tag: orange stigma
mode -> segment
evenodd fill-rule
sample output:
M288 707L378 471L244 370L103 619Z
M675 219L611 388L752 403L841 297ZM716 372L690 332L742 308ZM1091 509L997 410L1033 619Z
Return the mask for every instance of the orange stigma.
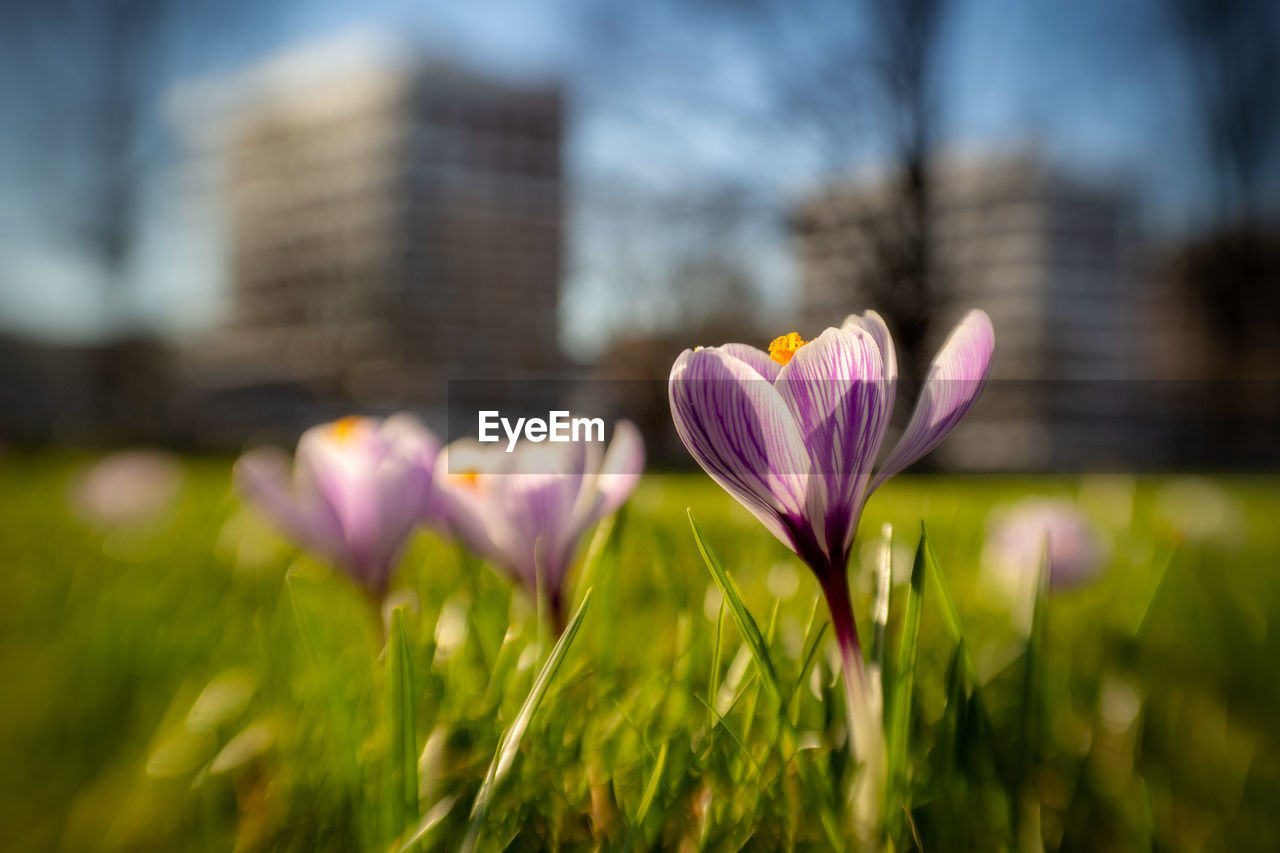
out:
M466 470L451 475L451 477L467 488L474 490L478 490L479 486L478 481L479 475L477 470Z
M808 343L798 333L792 332L776 338L769 344L769 354L774 361L782 365L788 364L796 351Z
M357 416L346 416L334 422L331 427L336 438L340 441L347 441L354 437L357 432L362 426L364 422L364 418Z

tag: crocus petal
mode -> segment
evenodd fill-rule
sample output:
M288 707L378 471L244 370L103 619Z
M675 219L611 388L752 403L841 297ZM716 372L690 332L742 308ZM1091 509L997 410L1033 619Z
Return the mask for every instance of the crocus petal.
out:
M588 529L599 520L617 511L635 488L643 471L645 454L643 440L637 428L629 421L623 420L618 422L608 450L600 462L589 464L587 476L579 502L574 508L573 516L560 539L562 553L558 555L559 561L566 566L570 563L579 540Z
M633 425L620 422L607 453L597 443L551 443L519 442L510 454L504 446L459 439L440 452L435 467L435 482L443 497L450 526L460 540L533 595L543 580L553 603L560 601L560 586L571 563L582 532L601 516L602 510L615 511L634 487L643 465L643 443Z
M889 331L882 317L875 311L869 310L860 315L849 315L845 320L842 327L847 330L859 328L869 333L879 349L883 371L883 379L889 386L887 393L890 405L892 406L898 374L895 348Z
M496 509L505 522L505 537L496 542L506 555L506 561L532 592L536 592L538 579L537 559L542 558L543 579L557 588L566 570L572 543L569 538L576 519L586 516L597 498L591 485L601 454L598 446L579 443L557 444L538 444L526 441L518 444L512 456L515 460L510 473L499 478L494 487Z
M851 543L862 501L887 426L890 413L879 346L870 333L856 325L845 329L828 328L815 340L800 348L780 373L775 385L799 427L813 468L806 512L819 544L830 560L842 567L846 548Z
M775 380L782 368L781 364L773 359L768 353L750 345L739 343L729 343L716 348L742 361L752 368L763 378L771 382Z
M233 478L238 490L284 533L306 547L320 551L330 557L340 556L343 552L336 520L317 504L317 495L300 496L291 482L290 461L286 454L272 448L260 448L248 452L237 461L233 469Z
M330 560L375 594L384 594L394 565L417 525L428 517L444 526L436 505L433 477L438 441L410 416L395 416L384 421L366 418L351 418L310 428L301 437L293 460L291 482L289 459L279 452L257 451L245 455L236 467L236 482L282 529L307 548Z
M497 561L506 558L497 543L508 538L502 528L503 520L496 508L493 492L500 479L498 475L505 460L492 452L492 448L470 439L460 439L443 448L439 453L433 474L443 513L452 532L474 553L489 560ZM467 476L476 472L475 478Z
M435 440L406 415L383 422L366 419L322 425L307 431L300 439L295 459L295 475L300 481L315 482L314 490L330 508L337 521L345 551L344 564L357 579L376 592L385 589L391 569L417 523L422 519L433 494L431 475Z
M621 420L616 425L612 440L604 457L596 482L596 486L603 499L595 511L595 518L601 518L616 512L627 499L638 483L644 468L645 460L645 446L639 431L634 424L626 420Z
M414 499L402 509L414 519L439 526L441 511L433 486L434 469L440 450L440 443L413 415L403 414L394 415L383 422L381 430L383 437L393 449L396 457L403 466L406 476L410 481Z
M367 579L375 589L384 588L389 579L390 573L416 526L431 495L431 482L427 473L418 463L403 459L391 459L383 462L375 471L374 495L381 522L367 546L368 561L366 565Z
M365 584L374 582L386 549L383 540L385 528L384 507L395 499L393 478L379 475L379 470L389 451L372 424L347 438L337 438L331 426L325 425L307 431L300 439L295 457L295 471L300 477L313 481L338 520L349 557L349 567Z
M1053 589L1060 590L1078 586L1096 578L1104 567L1108 549L1091 521L1072 501L1052 498L1028 498L1011 507L991 512L983 555L984 566L1011 576L1036 578L1047 547L1049 566L1049 580Z
M509 476L501 486L502 503L501 510L507 520L511 538L502 544L512 567L519 573L530 590L536 592L538 580L537 558L543 558L543 580L556 587L567 570L569 544L566 535L567 528L571 523L581 484L570 476L555 474L521 474Z
M392 416L383 421L380 430L382 438L394 449L396 453L406 459L419 462L429 470L433 469L440 449L440 442L412 415L401 413Z
M746 362L717 348L684 351L674 364L669 381L669 399L676 429L687 449L712 478L738 500L786 545L796 547L787 530L803 522L809 459L797 424L777 390Z
M887 457L873 483L872 489L921 458L939 444L961 420L977 398L986 380L994 347L994 331L987 313L976 309L969 312L951 333L932 363L915 409L899 441Z

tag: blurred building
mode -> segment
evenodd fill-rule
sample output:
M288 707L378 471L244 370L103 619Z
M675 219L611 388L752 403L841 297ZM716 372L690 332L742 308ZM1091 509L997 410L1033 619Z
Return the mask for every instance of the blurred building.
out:
M968 307L986 309L998 331L990 383L974 415L935 455L939 464L973 469L1035 469L1159 461L1163 452L1151 401L1137 398L1149 373L1147 315L1137 267L1136 204L1119 188L1074 180L1028 155L984 160L944 160L935 165L931 222L933 335L936 344ZM889 183L873 181L830 186L797 206L792 220L804 277L800 326L811 333L875 304L870 276L876 275L876 235L895 211Z
M168 442L177 439L167 406L174 393L173 351L154 338L124 337L97 343L67 344L53 343L0 332L0 444L7 440L28 443L57 442L83 444L134 442Z
M443 402L446 378L462 376L503 378L547 372L559 364L557 323L562 267L562 96L555 86L509 85L426 60L400 58L309 74L293 59L280 60L239 79L218 152L225 178L232 303L228 322L193 351L191 376L205 390L192 404L206 410L209 400L234 400L241 411L257 396L279 402L287 390L338 407L424 407Z

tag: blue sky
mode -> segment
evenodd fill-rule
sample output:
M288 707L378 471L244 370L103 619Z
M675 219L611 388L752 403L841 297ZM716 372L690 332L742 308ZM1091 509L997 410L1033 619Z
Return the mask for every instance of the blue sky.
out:
M728 176L759 184L768 197L793 196L824 179L802 146L783 139L747 140L673 91L657 67L638 64L607 69L627 84L614 98L581 25L590 0L443 2L368 0L361 2L284 3L243 16L206 4L180 6L157 76L158 93L178 82L230 75L283 50L355 32L397 38L479 70L514 77L552 77L565 80L574 106L566 155L571 181L602 175L677 189ZM962 0L948 24L938 79L946 145L975 150L1031 145L1065 169L1134 185L1155 228L1174 227L1191 217L1198 192L1194 152L1183 123L1185 88L1155 0L1131 2L1027 3L1014 0ZM149 170L134 288L128 296L105 303L92 265L59 246L32 215L29 194L52 193L45 181L27 182L14 146L21 147L23 125L11 117L8 145L0 145L0 178L12 190L0 203L0 321L4 326L61 338L94 337L116 316L182 336L215 323L224 305L225 286L214 210L193 205L176 188L183 179L180 150L163 118L157 118L150 134L160 167ZM751 100L759 69L740 43L714 32L685 33L686 21L671 19L654 23L648 50L695 48L705 73L699 83L715 97ZM566 284L565 339L571 349L588 350L599 342L609 283L571 278ZM766 294L765 305L784 311L794 287L783 244L760 245L758 263L779 281ZM872 165L879 156L874 133L851 145L850 171ZM591 241L591 229L571 220L569 241Z

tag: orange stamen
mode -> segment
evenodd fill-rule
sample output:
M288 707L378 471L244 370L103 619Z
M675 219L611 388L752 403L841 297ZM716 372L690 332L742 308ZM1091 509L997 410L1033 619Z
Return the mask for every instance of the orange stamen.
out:
M451 475L451 477L460 482L460 484L473 490L479 490L478 479L479 475L477 470L466 470Z
M340 441L346 441L351 439L363 426L365 419L358 416L348 416L335 421L331 426L335 436Z
M808 343L798 333L792 332L776 338L769 345L769 352L771 359L782 365L788 364L796 351Z

